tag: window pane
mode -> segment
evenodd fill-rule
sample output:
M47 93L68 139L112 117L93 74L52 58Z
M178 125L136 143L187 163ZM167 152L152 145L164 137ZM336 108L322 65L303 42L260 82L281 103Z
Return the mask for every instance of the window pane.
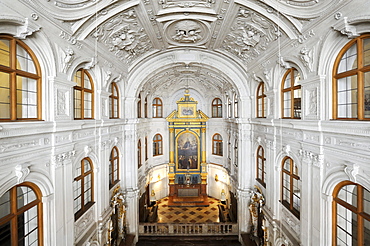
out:
M0 119L9 119L10 117L10 75L7 73L0 72ZM1 53L0 54L0 60L1 58ZM1 41L0 43L1 45Z
M3 39L1 40L0 41L0 65L4 65L5 66L10 67L10 44L9 40L5 40Z
M0 198L0 219L5 216L9 214L10 212L10 191L8 191L1 197ZM1 239L0 241L0 246L1 244Z
M84 173L85 173L91 170L90 163L88 160L85 159L83 160L84 164Z
M370 38L368 38L363 40L363 51L364 49L363 57L364 63L363 65L365 66L370 65Z
M36 70L32 59L28 52L22 47L18 45L17 46L17 50L16 52L17 56L17 60L16 62L18 71L19 70L26 71L31 73L36 74Z
M355 44L349 48L346 53L342 57L338 67L338 73L340 73L354 69L358 68L357 67L357 44Z
M283 169L289 172L290 172L290 158L287 158L284 162Z
M17 85L17 118L37 118L37 82L36 80L25 77L17 76L17 81L16 79Z
M89 78L85 73L84 76L84 88L87 89L92 89L91 82Z
M294 86L296 86L300 84L300 73L296 70L295 69L293 70L294 74Z
M76 198L81 195L81 180L76 180L78 181L74 181L73 184L73 197Z
M353 226L352 224L353 220L353 216L357 216L354 214L349 210L339 204L337 204L337 244L340 245L352 245L352 239L354 231L353 230Z
M347 185L343 187L342 187L339 192L337 197L346 202L349 204L353 205L353 206L357 207L357 190L356 185Z
M74 117L77 118L82 118L82 110L81 112L82 107L81 100L82 102L81 95L81 91L77 90L74 90Z
M370 245L370 221L369 221L365 219L364 220L364 245Z
M284 117L291 117L291 93L289 90L288 92L284 92Z
M37 239L38 220L37 219L37 206L35 206L30 209L26 211L21 215L18 216L18 243L22 242L24 244L18 244L21 245L32 245Z
M80 70L76 72L74 78L74 82L75 82L78 84L76 85L81 87L82 85L82 71Z
M370 118L370 72L366 72L364 75L364 117L366 118Z
M370 214L370 192L368 190L364 189L363 190L364 201L363 204L364 208L364 212L368 214L369 216ZM370 228L369 229L370 231Z
M291 86L291 73L289 73L286 77L285 79L284 86L283 88L286 89L286 88L290 88Z
M37 199L35 192L30 188L26 186L20 186L22 187L17 187L17 208L19 209Z
M337 95L338 101L338 117L341 118L357 118L357 102L358 98L357 91L357 75L353 76L340 79L337 81L338 89Z
M92 118L92 94L89 92L84 92L84 118Z
M11 245L11 226L10 222L8 222L0 226L0 245Z
M298 211L300 211L300 186L299 188L300 181L296 179L293 179L293 208L294 208Z

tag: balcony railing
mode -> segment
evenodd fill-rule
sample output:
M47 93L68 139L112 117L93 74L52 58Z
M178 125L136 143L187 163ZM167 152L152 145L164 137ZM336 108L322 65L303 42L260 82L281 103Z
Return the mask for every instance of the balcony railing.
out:
M139 223L139 235L164 236L180 235L184 236L201 235L238 235L238 223L224 223L202 224L177 224L155 223Z

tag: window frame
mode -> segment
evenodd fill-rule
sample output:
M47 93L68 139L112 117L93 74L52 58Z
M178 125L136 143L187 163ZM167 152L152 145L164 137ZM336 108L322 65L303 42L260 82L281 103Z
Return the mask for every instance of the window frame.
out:
M153 138L153 156L156 156L163 155L163 138L161 134L155 134L155 136Z
M212 138L212 154L214 155L223 156L223 139L220 133L215 133Z
M283 79L281 85L281 118L284 119L301 119L302 111L302 89L300 84L295 86L294 87L295 70L299 75L301 74L297 68L291 67L286 72L283 77ZM290 92L290 116L284 116L284 99L285 99L284 95L286 92ZM300 116L298 117L295 116L295 103L294 92L300 90L301 95L299 99L299 108L298 108ZM290 77L290 87L284 88L285 83L289 75Z
M155 118L162 118L163 116L163 105L162 100L158 97L157 97L153 99L152 106L152 115L153 113L152 117Z
M332 212L333 212L332 231L333 231L332 244L333 246L337 245L337 206L338 204L345 208L346 210L351 212L357 216L357 238L358 242L357 245L364 245L364 221L365 219L370 222L370 214L364 211L364 190L370 191L366 189L362 186L358 184L348 180L340 182L336 185L333 191ZM356 186L357 192L357 198L356 202L357 206L350 204L343 200L338 197L338 195L342 188L349 185L353 185Z
M144 118L148 118L148 97L145 97L144 102Z
M5 224L10 223L10 227L11 233L10 237L11 241L11 246L17 246L19 241L17 223L18 225L18 217L22 215L27 211L37 206L37 231L38 229L37 236L38 246L43 246L43 211L42 194L38 186L30 182L24 182L20 184L15 186L14 186L6 192L9 192L9 199L10 209L9 213L2 218L0 218L0 226ZM17 200L18 196L17 189L19 187L27 187L31 189L35 193L36 199L25 205L20 208L18 208Z
M211 109L212 114L212 118L222 118L222 100L219 98L214 98L212 102L212 111Z
M264 82L260 82L257 88L256 106L256 117L259 118L266 118L265 111L266 113L266 99L265 88L265 84ZM260 105L259 103L261 100L261 108L260 110Z
M230 99L231 98L227 98L228 110L228 118L232 118L232 103Z
M298 174L298 168L295 164L293 159L287 156L283 159L282 163L281 176L281 201L282 205L288 209L293 215L299 219L300 219L300 210L298 210L292 205L294 205L293 198L294 194L293 187L294 184L293 179L297 180L297 182L300 182L300 178L298 175L294 174L294 168L296 168ZM289 202L285 200L283 196L284 192L284 173L289 176L289 191L288 189L289 195ZM291 160L289 161L290 165L290 169L289 171L284 168L284 165L286 160ZM301 201L301 196L300 194L299 201ZM301 205L298 207L301 208Z
M370 120L370 116L367 118L365 118L365 105L361 102L364 102L365 98L365 87L364 89L365 81L364 76L366 72L370 72L370 64L363 66L364 60L363 41L370 38L370 34L365 34L351 40L342 48L337 57L334 64L333 71L333 80L332 84L333 90L333 100L332 98L333 106L333 120L357 120L366 121ZM357 118L348 118L338 117L338 83L337 83L339 79L348 78L357 75ZM356 54L357 68L338 73L338 69L341 61L343 57L346 53L353 45L357 45Z
M9 35L0 35L0 39L9 41L9 66L0 65L0 72L2 72L9 75L9 112L10 118L4 119L6 118L0 119L0 122L19 121L33 121L42 120L42 83L41 79L42 77L40 65L36 56L34 53L24 42ZM36 81L36 111L37 118L17 118L17 112L17 76L24 78L32 79ZM35 74L30 72L17 69L17 46L19 46L25 50L31 58L36 71ZM23 103L23 96L22 101Z
M79 196L77 196L77 199L80 195L81 199L81 209L77 210L74 214L75 220L76 221L86 212L95 204L94 197L94 178L93 165L91 160L89 157L85 157L80 161L81 167L81 175L74 178L74 182L81 180L81 192ZM84 200L85 192L85 187L84 179L89 175L91 175L91 201L89 201L85 204ZM84 170L84 160L88 161L88 162L90 166L90 170L86 172ZM76 200L76 197L74 197L74 200Z
M138 140L137 149L138 165L138 169L140 169L140 167L141 167L143 163L142 162L142 150L141 143L141 139Z
M266 177L265 161L266 163L265 152L263 146L259 145L257 149L256 160L257 167L256 170L256 180L265 188L266 188L265 175ZM259 173L261 172L261 178L259 174ZM260 153L261 150L261 155Z
M114 146L111 151L109 161L110 162L109 169L109 189L113 188L120 180L119 177L119 160L120 162L119 155L118 147ZM116 175L117 179L114 179L115 174L116 172ZM117 168L115 171L115 164L116 163Z
M233 109L234 114L234 118L239 118L238 111L239 109L238 98L236 94L234 96L234 111Z
M117 84L114 82L112 82L111 85L111 95L109 96L110 106L110 119L118 119L119 117L119 92ZM117 115L114 114L116 108ZM116 94L114 93L115 91L116 93Z
M74 73L74 79L77 73L77 72L81 71L81 86L76 85L76 86L72 87L74 88L73 95L73 105L74 103L73 112L74 120L90 120L94 119L94 84L92 78L90 74L87 69L81 68ZM91 95L91 118L85 117L85 92L90 93ZM75 93L76 91L80 91L81 95L81 118L76 118L76 102ZM85 85L85 76L87 76L89 80L91 87L91 89L86 88Z
M138 97L137 108L137 118L142 118L142 114L141 101L141 96L139 93Z

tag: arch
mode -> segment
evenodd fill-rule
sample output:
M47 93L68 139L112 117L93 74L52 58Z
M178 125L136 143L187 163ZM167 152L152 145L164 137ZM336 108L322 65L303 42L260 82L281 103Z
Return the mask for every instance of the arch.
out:
M120 176L119 178L120 168L119 169L120 165L119 151L117 147L115 145L110 152L109 163L109 188L112 188L115 184L119 182Z
M163 105L162 101L159 97L155 97L152 101L152 117L155 118L162 118L163 116Z
M2 89L0 95L0 121L36 120L42 120L42 90L41 69L37 58L33 51L22 41L9 35L0 35L0 46L2 51L0 73L0 86Z
M14 186L7 191L0 197L2 210L2 218L0 225L2 232L1 242L4 243L14 245L37 245L43 245L43 214L42 195L40 189L34 184L30 182L24 182L15 186ZM18 229L14 230L13 224L17 224Z
M163 153L163 139L162 135L158 133L159 134L155 134L153 138L153 156L155 156L162 155Z
M109 109L110 107L109 113L110 111L109 115L111 119L115 119L119 118L119 102L120 100L118 87L116 83L117 82L111 82L110 91L111 95L109 97Z
M80 68L75 72L73 81L77 84L74 88L73 100L74 100L74 120L85 119L94 119L94 106L95 100L94 96L95 96L94 82L89 72L85 68Z
M223 140L222 136L218 133L215 133L212 138L212 154L215 155L223 156Z

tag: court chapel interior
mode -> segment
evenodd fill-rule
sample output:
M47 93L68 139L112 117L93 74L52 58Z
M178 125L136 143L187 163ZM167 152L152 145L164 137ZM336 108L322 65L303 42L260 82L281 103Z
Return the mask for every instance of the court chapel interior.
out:
M331 246L370 246L370 0L10 0L0 0L0 246Z

